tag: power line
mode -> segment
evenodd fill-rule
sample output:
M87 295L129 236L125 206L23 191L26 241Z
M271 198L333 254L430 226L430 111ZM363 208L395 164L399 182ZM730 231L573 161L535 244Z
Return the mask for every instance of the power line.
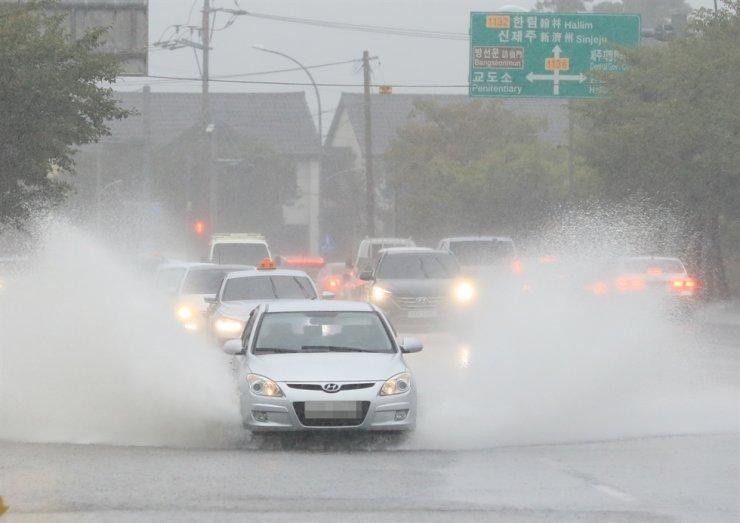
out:
M413 37L454 40L468 40L470 36L466 33L462 33L442 31L437 31L387 26L379 26L356 24L323 20L293 17L263 13L258 13L245 10L242 14L256 18L306 25L346 30Z
M301 68L295 67L285 68L269 70L240 73L234 73L226 75L218 75L210 77L211 81L214 81L218 79L239 78L241 77L256 76L301 71ZM358 58L320 64L306 66L306 69L315 69L361 62L362 60ZM147 83L147 78L154 78L154 76L147 76L146 78L142 78L139 83ZM156 83L175 81L182 79L178 77L177 80L165 80ZM372 57L372 59L376 59L378 57Z
M222 79L210 78L211 82L242 84L277 85L292 86L311 86L314 84L303 82L271 81L249 80ZM383 84L371 83L370 87L378 87L386 85L399 88L468 88L470 84ZM147 78L186 81L201 81L201 78L191 77L180 77L160 75L151 75ZM363 87L364 83L317 83L316 85L320 87Z

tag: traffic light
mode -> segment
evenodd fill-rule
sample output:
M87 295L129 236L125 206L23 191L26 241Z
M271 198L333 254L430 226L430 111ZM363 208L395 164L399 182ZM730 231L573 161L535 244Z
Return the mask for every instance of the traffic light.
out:
M196 220L193 224L193 232L194 232L196 236L204 236L206 232L207 229L205 221L201 220Z

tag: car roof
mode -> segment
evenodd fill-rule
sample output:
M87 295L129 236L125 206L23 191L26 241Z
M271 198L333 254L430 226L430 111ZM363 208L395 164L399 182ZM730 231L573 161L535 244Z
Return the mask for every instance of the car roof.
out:
M375 310L373 306L366 302L333 300L276 300L265 304L265 311L268 312L335 312L370 312Z
M365 243L378 244L413 244L414 240L410 238L386 237L378 237L374 238L366 238L361 241Z
M241 271L250 270L254 270L256 266L233 264L235 265L223 264L208 264L200 266L192 267L190 269L205 270L209 269L216 270L226 270L234 272Z
M679 258L675 257L663 256L656 256L640 255L638 256L627 256L619 257L620 261L631 260L644 260L665 261L675 261L682 262Z
M265 269L261 270L255 269L245 270L232 272L227 275L225 279L230 279L248 277L262 277L279 275L277 276L284 276L305 277L310 278L306 272L300 270L290 269Z
M446 251L443 251L426 247L390 247L392 248L381 249L378 253L391 254L398 254L405 253L403 254L418 253L435 253L450 254Z
M456 237L443 238L441 241L454 242L466 241L470 242L475 241L496 241L513 242L512 237L502 236L460 236Z

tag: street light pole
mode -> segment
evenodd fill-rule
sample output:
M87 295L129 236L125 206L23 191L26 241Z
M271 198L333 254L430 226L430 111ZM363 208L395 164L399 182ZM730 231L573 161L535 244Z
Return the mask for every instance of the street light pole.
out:
M316 172L309 168L307 184L308 188L307 194L308 198L308 242L309 250L315 253L319 251L320 215L321 164L323 160L323 137L322 108L320 95L317 84L309 70L300 62L294 58L282 52L266 48L260 45L253 45L254 49L283 57L291 61L304 71L308 77L314 89L317 102L318 114L318 130L319 146L320 156Z
M306 73L313 87L317 101L318 115L318 122L319 144L322 151L323 151L323 137L322 114L322 108L320 94L316 83L310 71L300 62L294 58L284 53L258 45L254 45L253 48L263 52L275 54L283 57L293 62Z

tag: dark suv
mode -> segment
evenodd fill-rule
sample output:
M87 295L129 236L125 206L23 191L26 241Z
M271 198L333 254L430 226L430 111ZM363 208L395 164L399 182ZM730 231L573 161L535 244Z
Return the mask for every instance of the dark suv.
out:
M451 313L457 312L474 302L476 292L473 283L461 278L460 268L453 254L443 251L417 247L415 248L389 248L381 251L372 271L363 272L359 278L365 281L364 296L366 300L381 307L395 324L426 324L437 323Z

